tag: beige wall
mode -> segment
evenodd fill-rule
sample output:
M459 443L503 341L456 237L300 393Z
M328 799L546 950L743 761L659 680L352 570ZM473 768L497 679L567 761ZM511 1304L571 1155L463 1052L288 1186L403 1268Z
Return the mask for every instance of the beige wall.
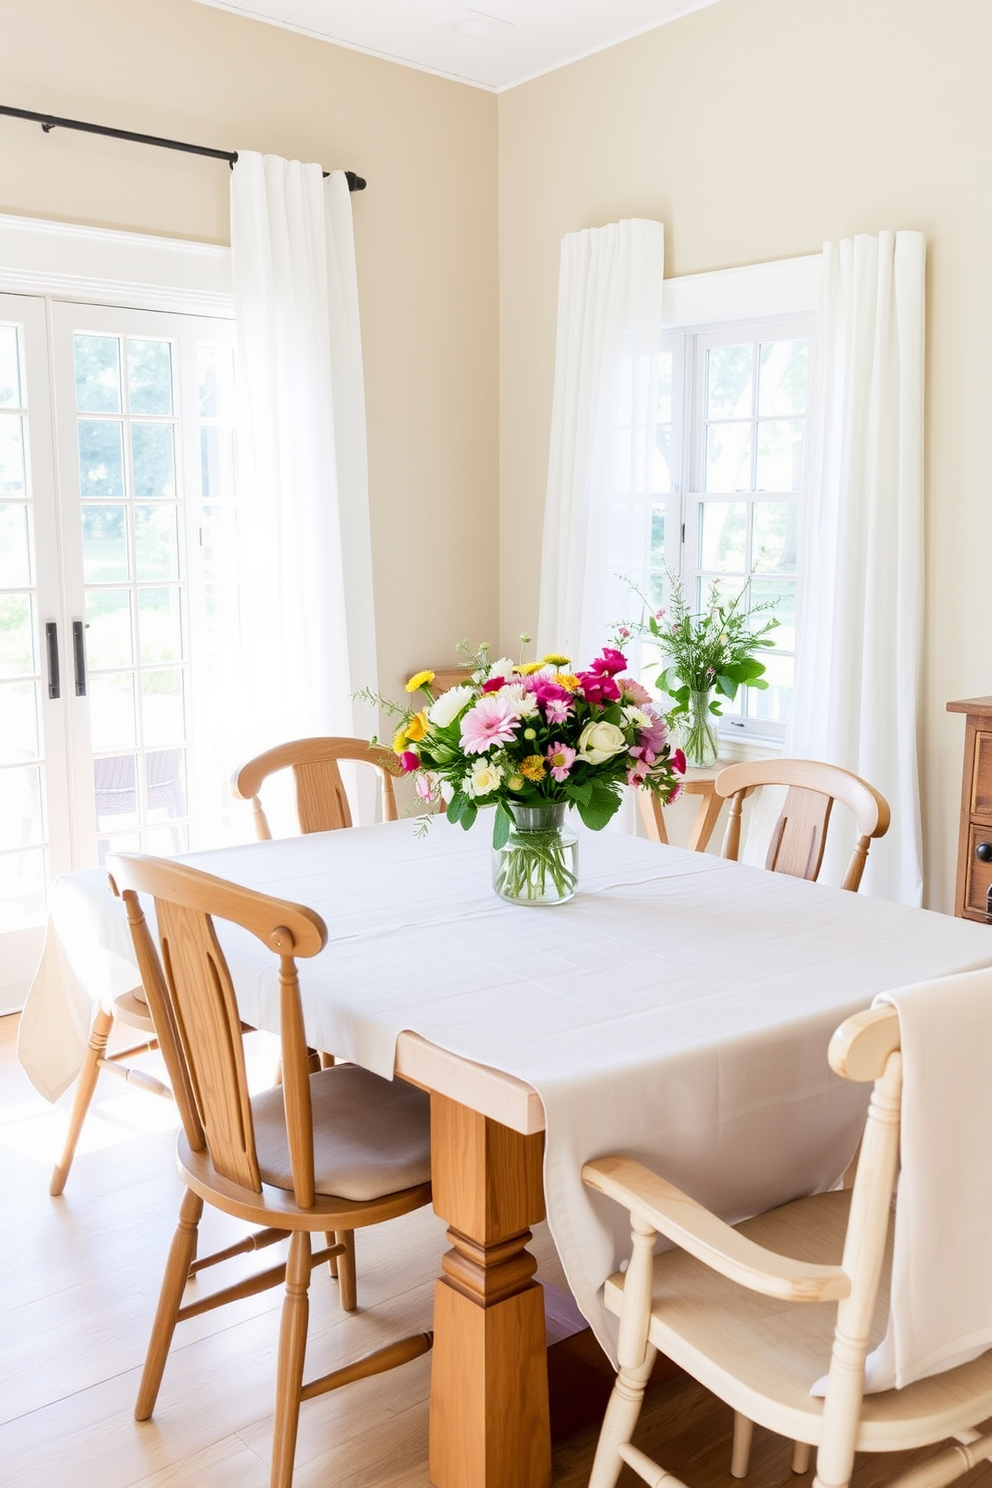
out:
M497 109L495 96L186 0L0 0L0 103L228 149L253 149L355 170L369 179L367 192L353 198L365 356L377 623L381 685L392 692L413 668L454 659L453 644L463 634L495 637L497 620L496 524L497 492ZM0 117L0 211L217 242L228 242L229 171L226 164L66 131L45 135L38 125Z
M988 72L992 49L992 5L983 0L721 0L718 4L500 96L501 464L501 620L504 643L535 621L552 376L558 251L563 233L628 216L658 217L666 228L666 277L817 252L823 241L887 227L923 230L928 240L926 483L928 510L923 748L927 903L945 910L952 904L964 722L944 712L947 699L992 693L992 522L986 444L992 396L988 246L992 232L988 163Z

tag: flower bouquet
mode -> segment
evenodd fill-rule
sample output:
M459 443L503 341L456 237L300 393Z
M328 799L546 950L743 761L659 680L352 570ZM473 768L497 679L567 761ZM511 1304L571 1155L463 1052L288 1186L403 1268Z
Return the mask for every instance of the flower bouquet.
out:
M768 634L780 623L773 617L755 626L754 617L774 607L774 600L745 609L746 586L728 603L715 581L710 587L705 608L698 614L689 610L680 581L669 572L670 608L657 610L635 628L652 638L668 663L654 684L674 700L666 715L678 730L689 765L710 765L717 756L716 731L711 719L722 714L722 698L732 702L742 685L766 690L765 665L754 653L774 645Z
M671 749L664 723L644 687L625 673L627 662L621 651L608 646L584 671L572 672L570 658L554 653L535 663L492 662L485 645L474 651L467 651L466 681L434 697L432 671L421 671L409 679L406 690L421 702L404 707L367 691L359 696L383 708L398 724L392 744L402 770L415 777L415 790L426 805L445 800L448 820L470 829L481 807L493 806L494 886L504 897L527 903L553 903L572 897L575 887L575 834L564 824L565 810L573 806L588 829L602 830L619 808L625 785L651 790L666 804L678 794L684 762L680 751Z

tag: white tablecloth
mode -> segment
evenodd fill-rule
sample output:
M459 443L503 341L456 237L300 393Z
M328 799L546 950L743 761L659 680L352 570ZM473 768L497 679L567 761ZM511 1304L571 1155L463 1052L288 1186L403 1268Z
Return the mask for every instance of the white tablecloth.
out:
M614 834L582 834L579 893L568 905L541 909L506 905L490 889L486 823L467 833L441 820L421 839L407 822L220 850L184 859L212 873L315 907L329 925L329 945L319 957L299 964L309 1042L390 1076L397 1034L408 1028L452 1052L517 1076L539 1091L547 1118L545 1178L549 1222L577 1302L609 1348L611 1324L598 1302L601 1285L630 1247L624 1214L580 1183L582 1162L614 1151L634 1155L731 1220L835 1182L856 1145L869 1092L834 1078L825 1061L830 1034L843 1018L894 986L992 963L992 936L985 927ZM274 1030L278 1028L278 970L269 951L230 926L222 934L247 1022ZM80 995L80 986L62 989L50 966L30 995L20 1057L40 1089L45 1083L43 1034ZM98 936L115 966L128 958L127 928L96 873L69 875L56 895L52 932L62 958L73 954L61 937L59 903L101 896Z

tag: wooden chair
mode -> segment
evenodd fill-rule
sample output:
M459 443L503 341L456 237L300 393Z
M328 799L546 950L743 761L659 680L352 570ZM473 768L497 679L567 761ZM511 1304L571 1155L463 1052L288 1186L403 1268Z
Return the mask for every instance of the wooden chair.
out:
M373 766L379 774L382 816L385 821L396 821L397 813L393 780L398 768L393 752L358 738L340 737L319 737L289 741L264 752L241 766L232 777L231 788L235 798L252 801L257 835L262 840L271 840L271 831L258 794L266 778L283 769L293 769L300 830L305 834L352 826L351 812L339 769L340 760Z
M821 866L827 829L834 801L839 800L853 811L860 835L841 887L856 891L861 881L871 839L883 837L890 824L890 809L884 798L872 786L849 771L817 761L781 759L736 763L725 767L714 781L717 796L732 801L721 856L738 860L743 800L759 785L781 785L789 787L785 802L772 835L765 866L771 870L815 881Z
M620 1317L618 1353L620 1372L605 1416L589 1488L613 1488L625 1462L649 1484L685 1488L630 1442L658 1349L734 1408L736 1416L732 1475L746 1474L752 1421L799 1443L794 1470L805 1471L809 1445L819 1447L814 1488L848 1488L855 1452L894 1452L956 1437L956 1445L892 1481L892 1488L941 1488L992 1454L992 1435L979 1436L974 1428L992 1415L992 1353L897 1390L862 1396L863 1365L870 1345L881 1337L887 1305L891 1205L898 1159L902 1066L896 1009L884 1006L849 1018L830 1043L829 1064L843 1078L875 1084L853 1188L801 1199L733 1228L633 1159L609 1156L584 1165L583 1180L630 1210L633 1254L626 1274L618 1272L606 1282L605 1306ZM812 1397L808 1389L829 1369L826 1399ZM652 1256L658 1232L681 1248ZM805 1304L835 1302L836 1308Z
M286 1281L278 1355L271 1486L290 1488L300 1402L352 1381L388 1369L428 1351L433 1336L426 1332L389 1345L318 1379L303 1384L310 1270L333 1256L340 1265L340 1302L346 1311L356 1307L353 1231L412 1211L430 1202L429 1099L421 1092L349 1064L309 1074L295 958L315 956L326 944L326 927L316 912L271 898L170 861L135 855L113 855L108 861L114 887L123 896L140 971L182 1119L176 1157L185 1192L162 1286L135 1410L138 1421L152 1416L176 1322ZM283 1084L252 1098L248 1092L236 994L214 925L216 916L254 933L279 958ZM183 1305L186 1282L209 1266L288 1238L287 1262ZM198 1222L205 1202L262 1230L215 1254L195 1261ZM154 897L161 953L157 952L138 898L141 892ZM312 1253L310 1236L323 1233L328 1244Z

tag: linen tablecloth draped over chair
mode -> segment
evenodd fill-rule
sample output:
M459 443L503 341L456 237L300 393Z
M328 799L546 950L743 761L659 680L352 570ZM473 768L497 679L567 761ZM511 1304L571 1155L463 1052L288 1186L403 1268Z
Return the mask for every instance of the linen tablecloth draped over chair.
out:
M708 1207L733 1220L834 1183L853 1153L864 1117L866 1092L834 1077L825 1062L828 1038L843 1018L894 986L992 963L992 945L985 927L626 837L583 833L580 891L572 902L546 911L510 906L491 892L485 826L467 834L440 820L422 840L409 821L200 853L185 859L206 871L313 907L328 922L326 950L300 969L308 1041L390 1077L398 1036L407 1029L467 1060L513 1075L538 1091L546 1116L545 1187L549 1221L573 1294L610 1353L613 1329L597 1295L629 1244L625 1217L580 1182L584 1160L621 1151L663 1171ZM271 961L243 933L221 932L246 1021L259 1028L278 1028L279 986ZM120 910L102 888L101 930L111 959L125 939L104 922ZM29 999L52 1007L55 978L47 978ZM74 888L98 890L95 879L76 874Z

